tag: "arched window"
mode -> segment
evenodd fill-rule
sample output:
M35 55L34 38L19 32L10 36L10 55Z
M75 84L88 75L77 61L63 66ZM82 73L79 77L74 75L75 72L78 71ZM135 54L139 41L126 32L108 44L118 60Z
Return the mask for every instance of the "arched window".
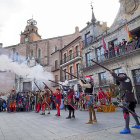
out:
M33 50L30 51L30 56L33 57Z
M71 60L73 57L72 50L70 50L69 53L69 59Z
M78 56L79 52L79 46L76 46L75 48L76 58Z
M55 69L59 68L58 67L58 60L56 60L55 63Z
M55 53L57 50L57 46L55 46Z
M41 58L41 49L39 47L38 52L38 58Z
M17 63L18 59L18 52L16 52L15 56L15 60Z
M66 63L66 59L67 57L65 52L64 57L64 63Z

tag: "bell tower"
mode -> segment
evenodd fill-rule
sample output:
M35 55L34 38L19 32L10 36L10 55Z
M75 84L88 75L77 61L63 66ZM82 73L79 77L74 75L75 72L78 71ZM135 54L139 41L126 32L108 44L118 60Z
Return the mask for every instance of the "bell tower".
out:
M20 37L20 43L30 42L34 41L41 40L41 37L38 33L38 28L36 27L37 23L35 20L32 19L34 18L27 20L27 25L24 31L25 32L21 32Z

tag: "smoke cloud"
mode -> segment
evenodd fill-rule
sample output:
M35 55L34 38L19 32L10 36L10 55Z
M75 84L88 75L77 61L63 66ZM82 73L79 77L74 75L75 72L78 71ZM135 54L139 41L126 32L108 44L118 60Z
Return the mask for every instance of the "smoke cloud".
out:
M29 67L26 63L22 63L20 64L17 62L13 62L12 59L9 59L8 56L3 54L4 55L0 55L0 71L10 71L18 75L20 75L24 77L30 78L32 80L40 81L39 84L41 81L47 83L51 83L47 80L51 79L49 80L53 80L53 76L50 72L44 71L42 66L38 64L37 65L33 67Z

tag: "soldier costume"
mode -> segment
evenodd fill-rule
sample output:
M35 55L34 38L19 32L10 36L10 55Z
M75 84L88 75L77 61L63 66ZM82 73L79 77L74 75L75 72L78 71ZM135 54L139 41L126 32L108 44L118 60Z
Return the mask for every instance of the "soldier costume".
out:
M123 103L123 105L124 107L123 108L123 112L125 121L125 128L121 131L119 132L122 134L131 133L131 131L129 127L129 119L130 119L129 115L129 111L125 108L126 107L131 110L131 111L135 112L135 102L134 93L132 91L132 86L131 79L124 73L120 73L119 72L118 77L114 72L110 71L110 75L111 73L113 77L116 78L117 82L117 85L120 85L120 97ZM136 125L134 126L131 127L134 128L140 129L140 123L137 116L136 115L131 113L136 122Z
M11 104L12 110L15 114L16 104L16 97L15 90L10 91L12 92L11 95Z
M42 114L40 115L45 115L45 109L48 108L48 113L46 114L50 114L50 106L49 106L51 102L50 96L50 92L47 86L45 86L44 90L45 88L45 94L42 96L44 96L43 103L42 101L43 107Z
M61 95L60 90L61 89L57 88L55 93L51 92L52 95L56 96L55 101L55 105L57 109L57 113L56 116L60 116L60 107L59 109L61 102Z
M92 81L93 81L92 77L88 76L84 77L86 78L86 84L83 84L81 80L79 80L79 84L83 87L85 88L85 94L89 95L90 97L90 101L93 102L94 102L93 95L92 94L93 90L93 86L91 82ZM93 107L93 103L92 105L88 100L87 103L86 102L88 108L89 114L89 121L86 122L86 124L90 124L94 122L97 122L95 111ZM92 113L94 118L92 121Z
M63 90L66 91L67 91L66 99L68 100L68 105L67 105L69 112L68 118L67 116L66 119L71 119L71 112L73 112L72 118L75 118L74 112L74 108L71 106L74 106L74 102L73 97L74 93L74 89L71 88L74 86L70 85L72 86L69 86L69 88L67 88L63 86Z

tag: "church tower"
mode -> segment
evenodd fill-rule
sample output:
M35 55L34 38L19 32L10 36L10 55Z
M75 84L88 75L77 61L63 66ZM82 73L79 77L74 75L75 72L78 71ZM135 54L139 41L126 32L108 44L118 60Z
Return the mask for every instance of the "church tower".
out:
M34 18L30 19L27 21L27 25L24 31L25 32L21 32L20 43L30 42L34 41L41 40L41 37L38 33L38 28L36 27L37 23L35 20L32 19Z

